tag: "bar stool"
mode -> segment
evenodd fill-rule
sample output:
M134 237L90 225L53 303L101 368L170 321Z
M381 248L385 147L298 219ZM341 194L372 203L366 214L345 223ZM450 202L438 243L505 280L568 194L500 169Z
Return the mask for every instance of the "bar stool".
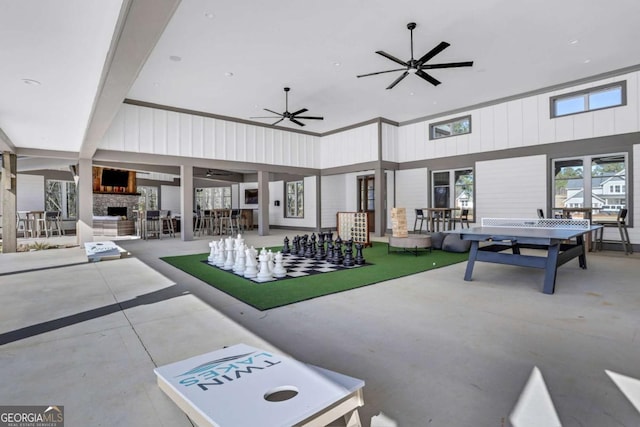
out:
M59 237L60 236L64 235L61 222L61 211L46 211L44 215L43 228L44 228L46 237L49 237L49 232L53 236L57 232ZM40 219L37 221L41 221Z
M162 237L165 233L165 229L167 234L171 237L175 237L175 233L173 223L173 219L169 210L160 211L160 232L159 236Z
M461 224L461 228L465 228L464 227L466 223L466 228L470 228L468 218L469 213L469 209L462 209L461 212L459 219Z
M415 217L413 231L415 232L417 229L420 234L422 231L422 229L424 222L426 219L424 215L423 209L415 209ZM418 229L417 224L419 220L420 222L420 226Z
M144 230L145 235L145 239L149 238L149 237L154 235L158 238L161 238L162 229L160 227L160 211L156 210L150 210L146 212L146 218Z

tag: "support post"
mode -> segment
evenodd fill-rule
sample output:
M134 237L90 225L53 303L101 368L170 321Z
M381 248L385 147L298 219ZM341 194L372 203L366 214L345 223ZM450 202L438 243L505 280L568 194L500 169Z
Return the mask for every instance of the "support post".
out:
M0 191L2 191L2 249L2 253L15 253L17 250L17 192L17 155L5 150L2 155L2 163L1 186Z
M262 236L269 235L269 212L270 208L269 203L269 178L270 180L269 172L265 171L259 170L257 175L258 181L258 235Z
M189 241L193 240L193 218L194 200L193 177L193 167L190 165L180 165L180 189L181 195L180 199L181 207L181 230L180 232L181 240L185 241Z

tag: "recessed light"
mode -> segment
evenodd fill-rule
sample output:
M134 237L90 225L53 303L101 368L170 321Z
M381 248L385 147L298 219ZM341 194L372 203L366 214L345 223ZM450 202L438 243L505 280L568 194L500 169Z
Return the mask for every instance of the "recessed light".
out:
M333 66L334 65L336 67L340 67L341 65L341 63L339 62L334 62Z
M589 59L585 59L584 62L586 64L590 63L592 61Z
M573 45L575 45L579 43L579 40L577 39L573 39L569 41L568 44Z
M173 55L169 56L170 61L179 62L183 59L180 56Z
M409 94L410 96L414 96L416 94L414 92L410 92Z
M23 83L27 84L28 85L37 86L41 85L41 82L37 81L37 80L25 78L26 79L22 79Z
M232 77L234 76L233 72L226 72L223 74L227 77Z
M212 19L216 16L212 13L208 12L204 14L205 17L211 19Z

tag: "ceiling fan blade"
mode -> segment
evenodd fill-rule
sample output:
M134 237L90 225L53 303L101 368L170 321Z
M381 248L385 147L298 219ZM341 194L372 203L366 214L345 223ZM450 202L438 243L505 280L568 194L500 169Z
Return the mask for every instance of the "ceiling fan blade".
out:
M426 62L448 47L450 46L450 44L446 42L442 41L441 43L421 57L418 61L418 64L422 64Z
M385 71L375 72L357 76L358 78L363 77L386 73L407 70L407 67L400 69L389 70Z
M297 115L305 112L309 110L305 108L303 108L299 110L290 114L293 116L296 116Z
M283 115L283 114L276 112L272 110L268 109L265 108L264 110L282 117Z
M401 65L408 66L410 64L397 58L383 51L376 51L376 53L385 57L388 59Z
M250 119L256 119L273 118L279 118L282 116L252 116L254 117L250 117Z
M300 126L305 126L305 124L299 121L292 117L292 118L288 119L292 122Z
M408 71L406 71L392 83L385 89L391 89L407 76L409 74Z
M473 66L473 61L469 61L465 62L450 63L438 64L426 64L421 66L422 69L436 69L445 68L464 67L468 67Z
M272 126L274 126L284 120L284 118L280 118L280 119L273 123L272 122Z
M429 75L423 71L422 70L418 70L415 74L434 85L435 86L436 86L442 83L441 82Z
M323 117L315 116L297 116L296 119L308 119L323 120Z

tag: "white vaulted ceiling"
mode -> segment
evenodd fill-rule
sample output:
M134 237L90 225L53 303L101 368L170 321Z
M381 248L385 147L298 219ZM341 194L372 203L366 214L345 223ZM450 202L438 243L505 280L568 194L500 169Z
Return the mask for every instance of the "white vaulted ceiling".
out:
M378 117L403 122L582 79L640 64L640 46L637 42L640 4L637 0L578 0L522 2L505 0L393 0L253 0L181 0L161 36L149 44L149 57L141 62L119 97L244 119L266 115L262 108L284 111L284 86L290 87L289 111L308 107L308 115L323 115L325 121L307 121L304 130L321 133ZM118 15L143 2L114 0L0 0L0 127L18 149L37 149L79 151L96 120L108 121L113 115L91 116L100 93L101 76L114 65L107 60L112 38L118 45ZM436 87L412 74L391 90L384 90L401 72L358 79L355 75L398 68L396 64L374 52L380 49L403 60L410 59L408 22L418 23L414 33L414 56L418 58L442 41L452 44L429 63L474 61L474 67L434 70L429 73L443 83ZM280 123L290 129L301 129L288 121ZM39 86L25 84L23 79L38 80ZM146 2L151 21L154 2Z

